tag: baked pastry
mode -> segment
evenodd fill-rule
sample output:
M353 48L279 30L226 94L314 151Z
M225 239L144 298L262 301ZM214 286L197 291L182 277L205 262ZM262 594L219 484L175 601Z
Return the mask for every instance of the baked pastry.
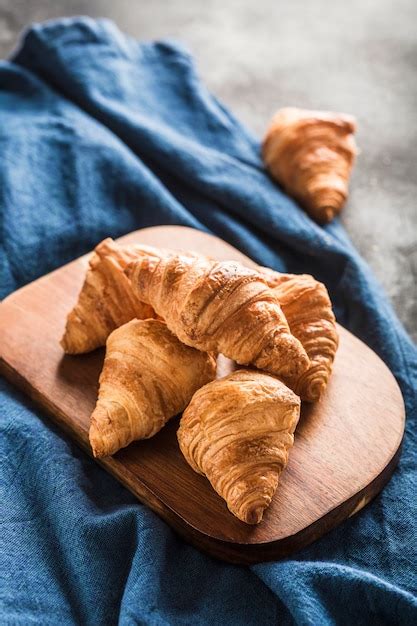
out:
M65 352L71 354L78 354L88 352L105 345L107 337L113 330L134 318L143 319L155 317L155 313L149 305L143 303L133 294L130 283L124 273L125 266L141 254L160 254L157 249L141 246L119 246L112 239L108 238L98 244L89 262L89 267L76 304L67 317L65 332L61 340L61 344Z
M269 284L277 295L291 332L302 344L310 360L310 367L299 376L286 376L282 377L285 383L304 400L317 402L326 387L331 373L334 359L338 345L338 335L335 318L326 286L309 275L282 274L261 266L260 271L264 274Z
M104 364L100 379L99 395L96 406L92 414L89 437L94 456L99 457L111 455L135 440L149 438L158 432L169 419L183 410L196 390L214 378L216 369L215 358L210 355L184 345L173 335L161 320L132 320L111 333L107 341Z
M236 262L220 262L203 257L189 257L182 254L160 258L145 256L128 266L126 272L132 281L133 291L136 297L152 307L166 322L171 331L184 343L200 350L221 353L241 364L251 364L275 374L289 377L300 376L309 366L310 362L302 345L290 332L277 297L268 286L265 278L258 272L247 268Z
M243 522L257 525L262 519L264 511L269 505L276 490L281 472L287 466L289 450L293 444L293 434L299 418L300 399L279 380L262 372L250 370L237 370L228 376L207 384L196 392L181 419L177 435L181 451L189 464L195 471L206 476L217 493L225 500L230 511Z
M273 118L264 140L262 152L264 161L271 174L289 194L299 201L312 218L322 223L329 222L339 213L348 195L348 182L357 150L353 134L356 130L356 122L354 117L345 114L304 110L295 108L285 108L278 111Z

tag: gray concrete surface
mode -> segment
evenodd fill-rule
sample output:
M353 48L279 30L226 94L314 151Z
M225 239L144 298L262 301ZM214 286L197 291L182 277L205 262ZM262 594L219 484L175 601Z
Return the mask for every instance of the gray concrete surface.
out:
M28 23L66 15L86 14L93 17L104 16L115 20L120 28L138 38L150 39L168 36L184 40L194 53L202 76L212 91L230 107L255 133L262 134L274 109L287 105L338 110L355 114L359 123L358 142L362 151L352 180L350 200L343 214L343 221L353 241L370 264L391 298L399 316L416 341L417 339L417 0L314 0L257 0L171 0L0 0L0 56L6 56L14 46L19 32Z

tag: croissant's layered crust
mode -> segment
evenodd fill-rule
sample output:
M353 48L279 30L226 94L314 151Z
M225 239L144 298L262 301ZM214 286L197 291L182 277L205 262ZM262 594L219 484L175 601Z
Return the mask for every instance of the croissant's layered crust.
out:
M269 284L278 297L292 333L303 345L309 357L311 363L309 368L300 377L283 377L284 382L294 390L303 400L312 401L317 401L325 390L331 374L334 359L338 346L339 341L335 317L332 308L331 302L325 285L308 275L281 274L270 269L261 267L260 271L264 274Z
M89 437L94 456L99 457L111 455L135 440L151 437L159 431L169 419L183 410L189 402L195 391L213 379L215 375L216 365L214 357L184 345L173 335L161 320L132 320L111 333L107 341L104 364L100 379L98 400L91 418Z
M293 444L293 434L299 418L300 399L279 380L262 372L249 370L237 370L225 378L211 382L196 392L181 419L177 435L181 451L192 468L197 472L206 476L218 494L225 500L230 511L241 520L249 524L258 524L262 519L264 511L269 505L276 490L281 472L287 466L289 450Z
M105 344L108 336L113 330L134 318L143 319L156 317L153 309L148 305L142 302L133 294L130 283L124 273L126 266L142 254L151 255L159 255L165 252L146 246L119 246L112 239L108 238L97 245L90 260L84 283L75 306L67 318L65 331L61 344L65 352L71 354L77 354L91 351Z
M300 376L308 369L310 363L306 353L300 342L291 334L277 297L259 272L247 268L235 262L219 262L203 257L188 257L183 254L158 259L154 257L144 257L129 266L126 271L132 281L133 291L137 298L151 306L166 322L171 331L184 343L200 350L221 353L241 364L251 364L275 374L289 377Z
M356 121L352 116L338 113L311 111L294 108L285 108L278 111L272 120L263 144L263 159L272 176L300 203L313 218L320 222L328 222L339 213L348 195L348 183L357 150L353 134L356 129Z

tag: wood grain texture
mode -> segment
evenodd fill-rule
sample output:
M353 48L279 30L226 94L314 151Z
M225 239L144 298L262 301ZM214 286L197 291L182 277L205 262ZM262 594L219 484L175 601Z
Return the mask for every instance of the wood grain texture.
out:
M340 326L340 347L336 357L333 375L324 397L314 405L304 404L288 467L282 476L276 495L261 524L255 527L248 526L233 517L205 478L193 472L182 457L176 441L177 419L173 420L153 439L132 444L113 457L100 461L103 466L190 542L217 557L237 563L247 563L280 558L310 543L359 510L377 494L389 479L398 460L404 428L404 406L400 391L390 371L370 349ZM83 257L13 293L0 306L0 371L12 382L21 388L47 411L51 417L89 453L88 433L89 417L95 405L99 375L103 360L103 349L84 356L65 356L58 342L63 332L66 315L74 303L83 280L88 257ZM148 228L133 233L119 240L125 243L138 242L160 246L194 250L221 259L234 259L254 267L254 263L228 244L208 234L178 226ZM223 358L219 368L221 374L230 370L230 363Z

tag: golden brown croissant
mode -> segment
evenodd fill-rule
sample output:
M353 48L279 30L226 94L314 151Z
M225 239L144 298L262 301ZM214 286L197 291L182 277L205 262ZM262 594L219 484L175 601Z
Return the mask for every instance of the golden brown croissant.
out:
M348 195L348 182L355 157L357 153L356 145L353 135L356 129L356 122L354 117L345 114L304 110L295 108L285 108L278 111L272 120L263 143L263 159L272 176L299 202L314 219L323 223L332 220L340 211Z
M98 401L91 417L90 440L95 458L110 455L135 440L149 438L158 432L169 419L183 410L196 390L214 378L216 369L216 365L214 357L184 345L170 332L164 323L158 320L133 320L112 332L107 341L105 361L101 375Z
M124 273L125 266L141 254L159 254L158 250L143 246L118 246L112 239L108 238L100 243L96 248L90 260L88 270L77 303L67 318L65 333L61 341L61 345L66 353L73 354L85 353L104 345L109 334L116 328L134 318L144 319L155 317L155 313L150 306L143 303L133 294L130 283Z
M303 345L311 362L309 369L297 377L283 377L284 382L300 396L303 400L314 401L318 400L326 387L330 376L335 355L338 345L338 337L336 322L331 303L326 287L309 275L301 275L281 274L270 269L261 267L260 270L265 276L278 297L292 333Z
M288 461L288 452L293 444L293 434L299 418L300 399L279 380L262 372L249 370L237 370L228 376L210 383L196 392L181 419L177 436L181 450L188 462L195 471L205 475L219 495L225 500L230 511L241 520L249 524L259 523L276 490L279 478Z
M300 376L309 366L309 359L300 342L290 333L287 322L281 310L278 299L259 272L247 268L233 261L219 262L203 257L191 257L178 255L159 259L145 256L129 266L126 271L132 281L133 290L137 298L150 305L166 322L171 331L184 343L204 351L219 352L241 364L252 364L261 369L265 369L277 375Z

